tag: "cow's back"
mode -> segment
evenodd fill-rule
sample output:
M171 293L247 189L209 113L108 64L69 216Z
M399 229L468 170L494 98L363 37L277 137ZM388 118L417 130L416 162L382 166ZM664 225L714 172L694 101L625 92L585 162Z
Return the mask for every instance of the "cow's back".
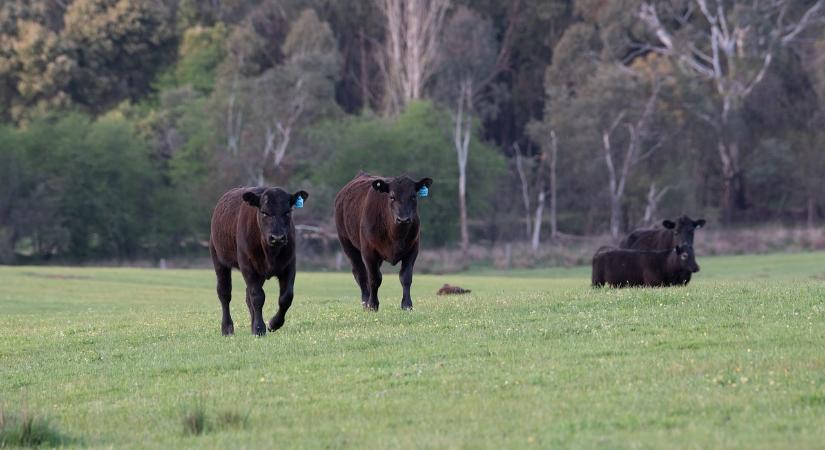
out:
M620 248L627 249L654 251L652 250L665 250L670 249L673 245L673 234L670 230L662 229L645 229L633 231L620 243Z
M223 265L238 268L237 255L237 240L238 222L241 218L241 209L243 205L242 197L244 190L243 188L236 188L225 193L218 201L214 210L211 223L210 244L210 248L214 257Z
M602 252L596 256L600 259L603 281L613 286L637 286L643 284L643 279L642 275L644 271L642 257L641 253L635 251L622 249L615 249Z
M335 220L339 238L345 239L352 243L356 248L360 249L360 229L366 212L370 194L373 189L371 185L377 177L370 176L365 174L359 174L342 188L336 196L334 207Z

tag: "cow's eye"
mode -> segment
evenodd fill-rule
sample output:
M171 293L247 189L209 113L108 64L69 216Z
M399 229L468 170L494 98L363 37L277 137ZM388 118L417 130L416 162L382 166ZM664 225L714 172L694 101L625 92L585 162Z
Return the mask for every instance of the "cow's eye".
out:
M684 260L686 260L688 258L688 254L685 253L681 255L681 259Z
M289 217L291 215L291 211L286 211L284 214L284 216Z

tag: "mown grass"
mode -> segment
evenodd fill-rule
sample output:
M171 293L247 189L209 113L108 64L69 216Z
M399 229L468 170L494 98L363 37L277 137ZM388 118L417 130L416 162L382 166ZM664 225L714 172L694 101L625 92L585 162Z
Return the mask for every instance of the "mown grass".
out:
M208 271L0 267L0 405L24 405L51 418L55 428L77 439L66 446L132 448L529 448L822 448L825 443L825 253L699 259L702 271L687 288L611 290L590 289L588 268L535 270L510 273L484 272L446 276L417 276L413 284L414 312L400 311L400 288L395 275L385 275L380 312L362 312L351 275L339 273L298 273L295 303L284 328L261 339L250 336L241 277L234 276L236 337L221 338L219 306L214 290L214 275ZM446 298L433 295L444 281L472 289L472 294ZM274 314L276 283L269 282L266 315ZM198 425L187 429L187 415L193 413Z

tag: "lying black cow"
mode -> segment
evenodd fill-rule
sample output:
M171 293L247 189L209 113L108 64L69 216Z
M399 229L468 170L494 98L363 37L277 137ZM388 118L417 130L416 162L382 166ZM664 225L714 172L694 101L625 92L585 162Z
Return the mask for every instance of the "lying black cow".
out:
M636 230L632 232L624 239L620 242L619 247L623 249L648 250L669 250L679 246L690 246L692 249L694 242L694 231L704 226L706 222L705 219L693 220L687 216L680 216L675 222L670 220L665 220L661 223L664 228L644 229ZM691 280L692 272L688 271L681 272L681 283L675 284L687 284Z
M637 286L665 286L683 284L683 272L697 273L700 269L696 262L692 246L677 246L671 249L652 251L610 248L602 247L595 254L592 261L592 285L598 287L608 284L614 287Z

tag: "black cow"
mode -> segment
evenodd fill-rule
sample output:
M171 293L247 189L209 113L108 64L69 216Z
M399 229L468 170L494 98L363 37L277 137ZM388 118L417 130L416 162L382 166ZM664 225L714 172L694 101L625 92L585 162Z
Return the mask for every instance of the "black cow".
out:
M700 269L695 259L693 250L691 246L678 246L668 250L650 251L609 248L600 248L593 257L592 264L592 285L598 287L608 284L614 287L635 286L668 286L682 283L682 272L697 273Z
M662 223L663 228L645 229L636 230L632 232L624 239L620 242L619 247L625 249L648 250L667 250L672 249L677 246L689 246L692 248L694 244L694 231L703 227L706 223L705 219L693 220L687 216L680 216L675 222L670 220L664 220ZM691 280L692 272L688 271L682 271L681 276L682 282L677 284L686 284Z
M250 313L252 333L261 336L267 332L261 312L265 301L263 286L265 281L274 276L278 278L280 288L279 309L269 322L269 331L275 331L284 324L285 315L293 300L293 288L296 271L295 244L295 230L291 218L292 208L302 206L308 195L304 190L291 194L278 187L233 188L220 198L213 213L209 247L217 278L217 291L223 313L221 329L223 335L233 335L234 327L229 308L231 297L231 268L240 269L246 284L246 302Z
M360 288L362 305L367 309L375 310L379 308L378 290L382 281L380 266L384 260L394 265L400 261L402 265L399 275L403 290L401 309L413 309L410 293L413 274L413 267L419 251L420 223L417 207L418 196L425 196L433 180L426 177L416 181L406 176L387 178L361 173L339 191L335 199L335 219L339 241L344 252L351 261L353 275Z

